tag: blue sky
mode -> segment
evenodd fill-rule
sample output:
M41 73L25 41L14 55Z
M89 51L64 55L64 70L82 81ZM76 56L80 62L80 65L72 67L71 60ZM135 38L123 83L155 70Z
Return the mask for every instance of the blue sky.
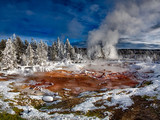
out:
M0 38L7 38L13 34L14 33L19 36L23 39L28 39L30 40L32 36L34 39L38 40L42 39L47 41L48 43L52 43L58 36L63 40L67 38L68 37L73 45L86 46L86 42L88 33L88 31L92 30L98 27L107 14L112 8L114 5L114 1L112 0L0 0Z

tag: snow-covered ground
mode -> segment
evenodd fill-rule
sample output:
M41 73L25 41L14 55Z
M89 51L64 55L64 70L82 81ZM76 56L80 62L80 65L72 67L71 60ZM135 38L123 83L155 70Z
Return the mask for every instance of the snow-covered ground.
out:
M76 120L83 119L81 120L97 119L103 119L98 116L90 115L87 113L96 110L102 110L104 114L103 120L109 120L112 116L112 110L107 109L114 106L114 109L120 109L125 110L134 104L132 97L137 96L148 96L149 100L153 98L153 97L160 101L160 64L156 63L149 62L123 61L95 61L91 62L82 63L78 64L69 62L63 62L51 63L46 66L41 67L39 66L34 66L33 68L29 68L23 67L19 69L12 71L2 72L6 74L2 76L1 75L1 79L7 78L8 75L13 74L20 74L21 76L17 78L11 77L4 81L0 81L0 111L6 110L5 111L11 114L16 114L16 112L13 108L15 107L22 110L20 116L27 119L51 119L55 120L62 119L71 119ZM116 89L111 90L103 89L96 91L89 91L81 93L75 97L68 95L67 99L58 92L52 92L44 89L40 91L43 94L25 94L26 91L23 92L16 89L15 91L15 86L19 86L24 85L25 78L21 75L28 75L38 71L45 71L60 70L62 69L72 71L79 73L84 70L90 70L99 71L104 70L114 72L120 72L129 71L136 74L138 78L141 78L137 87L132 88ZM46 103L42 100L45 95L50 97L45 98L51 100L53 96L53 102ZM67 108L65 106L67 100L68 102L72 101L77 100L77 102ZM71 90L65 87L64 92L68 92ZM149 84L142 85L145 81L149 83ZM35 81L30 81L30 84L37 84L33 82ZM31 103L35 102L36 106Z

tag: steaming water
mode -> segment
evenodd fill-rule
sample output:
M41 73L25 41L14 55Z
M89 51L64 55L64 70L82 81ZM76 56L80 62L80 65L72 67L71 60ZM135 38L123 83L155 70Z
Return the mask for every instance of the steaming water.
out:
M87 63L85 67L84 65L84 69L88 68L87 69L87 70L102 71L106 70L104 71L119 72L123 72L129 70L129 68L128 67L124 67L123 62L113 61L98 60L93 61L92 63L88 64Z
M111 13L107 14L106 18L104 19L98 29L95 29L89 32L88 41L88 56L93 59L96 58L102 57L108 59L114 59L118 58L117 52L115 47L118 42L120 42L119 40L124 37L129 39L130 38L136 37L144 33L146 33L152 30L153 26L157 25L159 21L160 17L160 10L159 8L160 4L160 0L140 0L142 1L136 0L128 1L122 0L116 4L115 8Z

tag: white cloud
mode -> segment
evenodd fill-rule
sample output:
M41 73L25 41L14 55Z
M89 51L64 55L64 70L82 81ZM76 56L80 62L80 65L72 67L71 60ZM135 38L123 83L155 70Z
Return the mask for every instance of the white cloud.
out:
M84 30L84 26L79 22L78 21L78 20L74 18L68 25L68 33L73 36L71 37L74 38L75 36L75 38L79 36L82 36L82 34Z
M160 10L159 8L160 4L160 0L144 0L138 1L140 0L129 1L125 1L125 0L116 4L116 6L114 10L109 14L106 17L97 30L94 30L89 32L88 41L88 45L89 49L99 44L100 43L102 43L102 45L104 52L105 53L112 50L107 49L109 48L113 48L118 42L119 38L121 38L121 36L127 36L130 38L136 37L133 39L128 39L130 43L139 44L151 44L156 43L154 44L159 44L159 36L153 35L158 33L154 32L145 34L145 32L149 30L150 28L158 23L160 19ZM109 58L110 54L116 54L117 53L110 52L109 56L104 56ZM138 35L139 36L141 37L137 40L136 41Z

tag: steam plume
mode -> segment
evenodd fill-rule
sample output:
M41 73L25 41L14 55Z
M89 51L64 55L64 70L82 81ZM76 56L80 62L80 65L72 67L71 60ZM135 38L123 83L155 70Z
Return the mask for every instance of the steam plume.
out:
M118 42L119 38L123 37L124 36L136 36L151 29L151 27L155 26L156 25L160 22L160 0L124 0L117 3L114 10L106 16L106 17L102 22L98 29L93 30L89 32L88 41L88 55L92 58L104 57L105 58L114 59L118 58L117 52L115 47Z

